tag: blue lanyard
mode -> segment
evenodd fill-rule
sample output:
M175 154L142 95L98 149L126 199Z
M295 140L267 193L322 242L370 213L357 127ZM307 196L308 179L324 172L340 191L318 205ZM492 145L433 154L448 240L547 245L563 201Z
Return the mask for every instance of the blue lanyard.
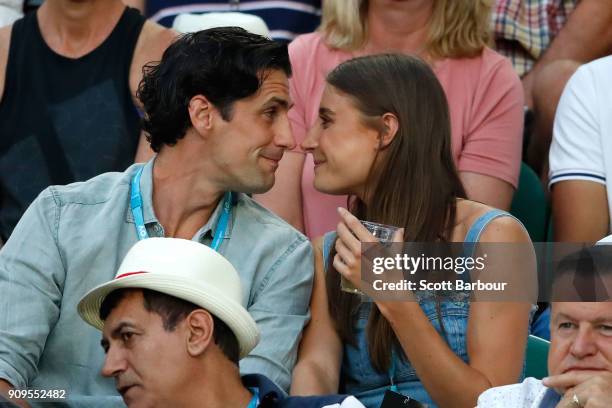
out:
M259 403L259 393L257 388L249 388L249 389L253 394L253 396L250 401L247 407L248 408L257 408L257 407Z
M390 381L390 390L395 392L399 392L397 386L394 382L395 373L396 369L396 354L394 349L392 349L390 367L388 373Z
M143 213L141 192L140 187L140 181L144 166L137 171L131 181L130 206L134 220L138 239L141 240L149 238L145 225ZM211 246L213 250L217 251L224 237L228 225L232 210L232 192L226 192L224 196L223 209L217 224L216 231Z

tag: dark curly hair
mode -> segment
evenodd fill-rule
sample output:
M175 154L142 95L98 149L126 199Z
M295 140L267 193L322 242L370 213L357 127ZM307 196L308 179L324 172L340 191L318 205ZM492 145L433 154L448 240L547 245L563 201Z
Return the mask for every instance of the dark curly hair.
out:
M269 70L282 70L287 76L291 76L291 68L286 44L279 43L237 27L225 27L204 30L180 36L164 53L160 62L146 64L143 68L143 78L139 85L137 95L144 107L143 129L148 133L147 137L154 151L158 153L163 145L174 145L183 137L191 124L188 112L189 101L196 95L204 95L220 112L224 120L231 120L233 103L256 93Z

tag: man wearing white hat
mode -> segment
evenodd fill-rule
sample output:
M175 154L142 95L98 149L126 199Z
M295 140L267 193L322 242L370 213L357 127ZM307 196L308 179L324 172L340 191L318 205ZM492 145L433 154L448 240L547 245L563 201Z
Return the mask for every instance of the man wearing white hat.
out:
M249 314L241 305L241 281L231 263L210 248L188 240L168 238L153 238L138 243L129 251L118 270L115 279L93 289L81 299L78 309L82 319L103 332L102 346L106 354L102 374L114 378L117 389L128 406L201 407L363 407L355 398L340 395L309 397L287 397L265 376L252 374L240 377L237 364L239 359L245 357L255 346L260 338L257 326Z
M312 284L313 258L311 245L305 236L251 199L248 194L266 191L274 185L276 168L285 150L295 146L287 116L290 102L288 80L291 70L286 46L238 28L219 28L183 35L167 49L160 62L146 67L138 94L146 111L143 126L157 156L145 164L135 164L122 173L106 173L83 183L49 187L31 205L0 253L0 393L10 387L66 390L71 399L95 397L98 406L106 396L110 402L121 402L110 380L95 374L103 356L94 352L99 346L98 334L76 317L76 303L87 290L112 278L122 258L137 241L151 237L173 237L193 240L219 251L239 272L244 291L239 298L260 328L263 340L240 363L241 373L263 373L283 389L288 388L302 329L308 318L308 307Z

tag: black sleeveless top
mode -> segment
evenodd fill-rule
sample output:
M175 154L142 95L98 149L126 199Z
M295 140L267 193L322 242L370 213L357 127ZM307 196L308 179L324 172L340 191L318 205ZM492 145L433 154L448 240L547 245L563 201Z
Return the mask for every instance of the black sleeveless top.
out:
M34 11L13 24L6 72L4 94L0 102L0 236L6 240L27 207L41 191L49 185L64 184L88 179L101 173L111 171L122 171L133 162L138 143L140 130L139 115L133 103L129 86L129 72L134 49L145 20L136 9L126 8L115 28L102 44L88 54L76 59L67 58L55 53L44 41Z

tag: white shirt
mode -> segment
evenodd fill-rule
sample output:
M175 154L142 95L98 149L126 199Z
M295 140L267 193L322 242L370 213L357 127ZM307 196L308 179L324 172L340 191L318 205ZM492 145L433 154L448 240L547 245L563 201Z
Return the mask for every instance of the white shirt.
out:
M321 408L365 408L363 404L357 400L354 396L349 396L340 403L339 404L337 403L332 405L328 405Z
M612 215L612 56L593 61L580 67L569 80L559 101L554 122L553 137L550 152L550 185L564 180L584 180L606 185L609 210Z
M550 389L544 386L541 381L531 377L526 379L521 383L492 388L482 393L478 399L477 408L540 408L542 404L543 399L551 392ZM555 395L554 403L553 407L555 406L559 396Z
M23 0L0 0L0 27L11 24L15 21L23 16L22 10L23 8Z

